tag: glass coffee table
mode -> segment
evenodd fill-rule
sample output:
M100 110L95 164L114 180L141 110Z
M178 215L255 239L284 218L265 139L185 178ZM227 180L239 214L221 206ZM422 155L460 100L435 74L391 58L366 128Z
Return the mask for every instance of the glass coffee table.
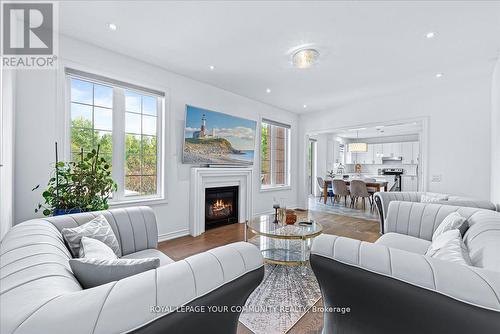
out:
M309 258L310 249L313 238L321 234L323 230L321 224L314 222L310 224L299 224L299 219L294 225L284 225L280 223L274 223L274 215L264 215L247 222L245 230L245 241L249 242L257 246L261 251L266 263L297 266L306 264ZM249 232L253 233L254 237L248 238Z

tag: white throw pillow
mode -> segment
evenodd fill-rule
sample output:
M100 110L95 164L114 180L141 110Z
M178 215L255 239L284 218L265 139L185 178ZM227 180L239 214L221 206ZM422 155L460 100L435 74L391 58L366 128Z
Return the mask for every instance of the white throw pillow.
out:
M85 236L101 241L111 248L117 256L121 256L120 246L116 237L109 223L103 215L100 215L87 223L73 228L63 228L61 233L67 244L74 258L79 256L80 241L82 237Z
M448 195L436 193L427 193L421 195L421 202L424 203L433 203L443 201L447 201L449 197Z
M467 248L464 243L461 236L459 229L453 229L445 232L439 235L431 244L425 255L430 257L463 265L471 265L471 260Z
M457 212L453 212L446 216L440 224L436 229L433 234L432 238L433 242L438 236L447 231L455 229L460 229L461 226L466 222L466 218L462 216L458 213Z
M81 240L79 255L80 258L92 258L97 259L110 260L117 259L117 257L113 250L108 246L99 240L83 236Z

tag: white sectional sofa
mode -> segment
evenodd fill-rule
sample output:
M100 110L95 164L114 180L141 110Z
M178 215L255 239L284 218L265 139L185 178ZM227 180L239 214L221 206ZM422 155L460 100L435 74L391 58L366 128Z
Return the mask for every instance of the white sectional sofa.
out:
M93 334L126 333L198 333L202 330L207 333L235 333L240 311L236 308L231 312L193 312L203 306L243 306L248 296L261 281L264 273L262 256L256 247L248 243L240 242L213 249L176 262L157 250L158 234L155 215L147 206L91 213L75 214L27 221L13 227L2 240L0 250L0 333L33 334L51 333ZM162 265L158 268L89 289L83 289L71 271L68 262L71 257L60 232L65 227L74 227L88 222L100 213L106 217L119 241L121 254L125 258L159 257ZM179 312L181 306L187 307Z
M500 333L500 212L482 209L413 202L392 201L389 205L384 234L374 244L332 235L321 235L313 241L310 261L321 288L326 309L331 310L335 307L349 307L352 312L348 314L328 311L324 313L324 333L406 333L474 333L489 334ZM430 245L433 232L444 218L455 211L466 217L470 226L463 237L472 262L472 266L443 261L424 255Z
M446 200L439 201L435 203L456 206L479 208L495 211L497 209L495 204L487 200L482 200L466 197L445 194L426 192L378 192L374 194L374 199L378 209L380 220L381 235L384 233L384 221L387 217L389 204L393 201L421 202L422 196L429 196L433 197L437 196L446 197Z

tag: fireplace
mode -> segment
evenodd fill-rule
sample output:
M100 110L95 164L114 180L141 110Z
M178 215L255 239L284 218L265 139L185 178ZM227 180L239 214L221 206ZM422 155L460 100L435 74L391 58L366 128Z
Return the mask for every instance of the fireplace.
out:
M205 229L225 224L238 223L238 186L227 187L205 188Z

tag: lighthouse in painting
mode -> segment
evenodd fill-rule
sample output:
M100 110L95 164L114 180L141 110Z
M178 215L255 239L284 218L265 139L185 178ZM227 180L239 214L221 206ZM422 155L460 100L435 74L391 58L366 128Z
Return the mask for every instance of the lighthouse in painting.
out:
M206 116L207 115L203 114L201 122L201 126L200 137L204 137L206 134Z
M206 125L206 115L204 114L202 115L200 131L197 131L193 132L192 138L196 138L194 139L209 137ZM213 129L212 131L212 135L214 138L215 134L215 129Z

